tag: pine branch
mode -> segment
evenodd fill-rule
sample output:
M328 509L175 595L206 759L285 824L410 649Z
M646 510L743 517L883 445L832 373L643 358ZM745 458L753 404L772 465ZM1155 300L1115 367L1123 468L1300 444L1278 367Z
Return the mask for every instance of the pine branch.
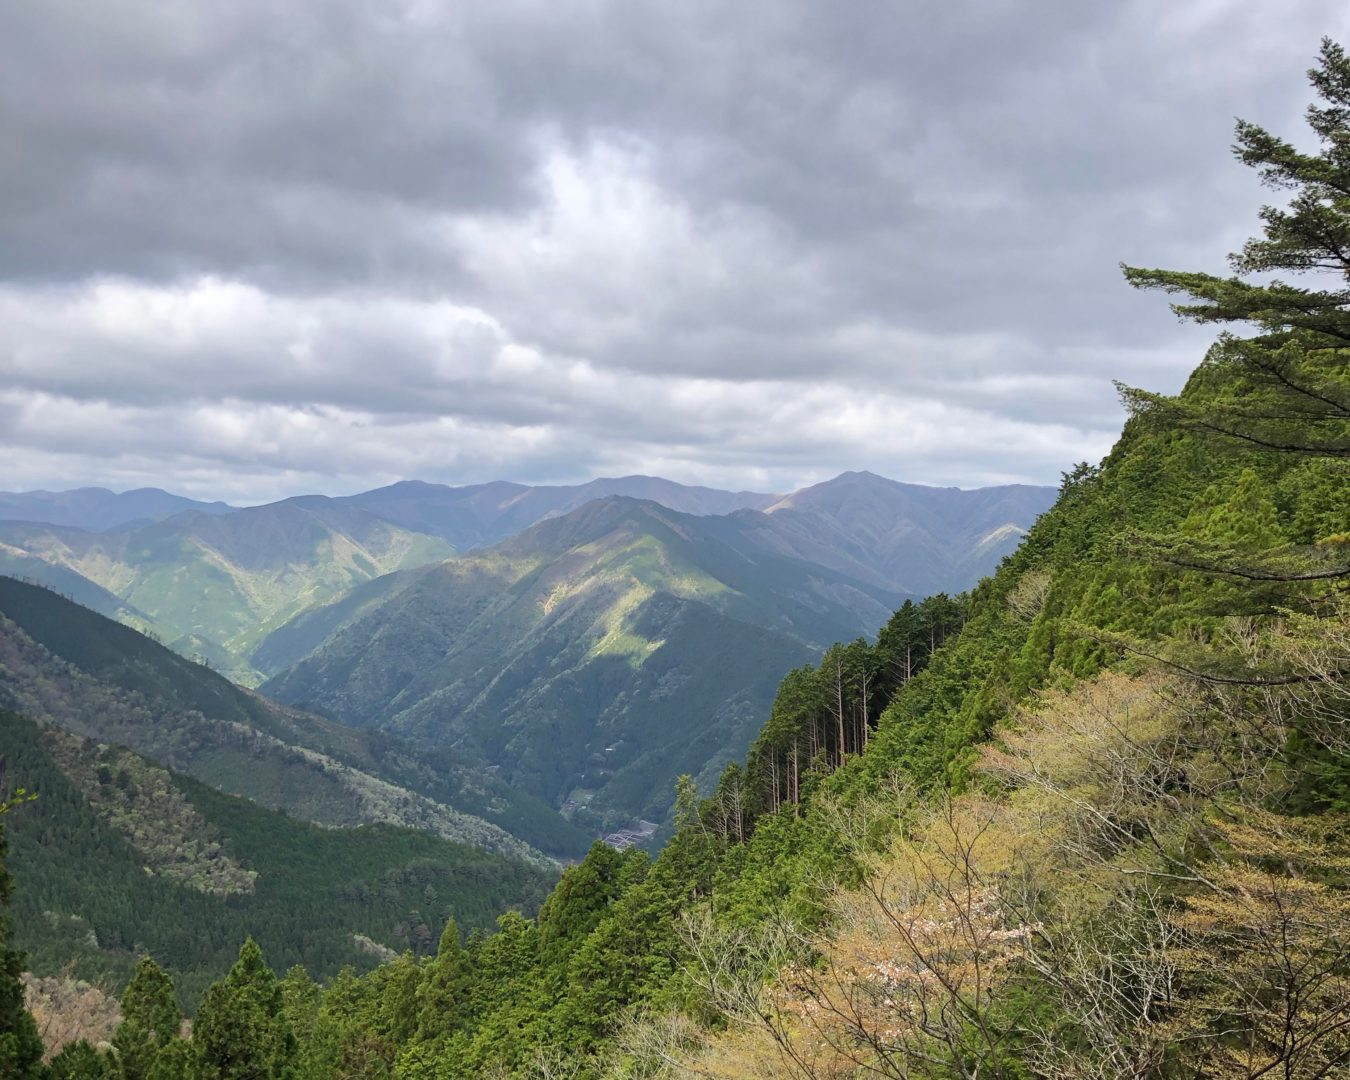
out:
M1260 582L1285 583L1328 581L1350 576L1350 565L1317 566L1322 559L1316 549L1302 549L1291 545L1258 553L1241 552L1233 548L1196 539L1172 539L1132 532L1121 538L1117 545L1123 554L1154 559L1178 568Z

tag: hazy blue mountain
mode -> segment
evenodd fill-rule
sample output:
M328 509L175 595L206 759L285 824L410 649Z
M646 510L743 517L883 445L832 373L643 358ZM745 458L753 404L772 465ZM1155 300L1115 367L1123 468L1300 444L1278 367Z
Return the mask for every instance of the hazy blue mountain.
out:
M265 693L349 722L398 732L432 745L452 745L497 770L511 785L573 812L590 826L664 814L669 805L675 776L685 771L708 778L744 749L768 708L781 675L836 639L850 639L877 629L904 597L830 569L767 552L748 540L734 518L680 514L651 502L612 496L542 522L505 542L405 574L382 590L367 585L321 630L337 628L315 652L262 686ZM316 624L321 611L298 620Z
M566 513L596 499L619 495L652 501L673 510L696 515L726 514L742 509L767 507L780 496L750 492L733 492L680 484L657 477L632 476L598 479L579 485L529 486L500 481L478 485L455 487L408 480L341 500L408 528L442 537L462 551L496 543L544 519Z
M879 586L918 595L962 592L996 567L1002 558L1013 551L1036 518L1054 503L1056 488L1014 485L967 490L900 483L868 472L850 472L777 500L762 512L734 515L754 543L766 550L824 565Z
M60 491L0 492L0 520L20 520L75 527L93 531L99 531L131 524L144 524L190 510L211 514L228 514L235 508L223 502L204 502L169 493L157 488L141 488L118 493L98 486Z

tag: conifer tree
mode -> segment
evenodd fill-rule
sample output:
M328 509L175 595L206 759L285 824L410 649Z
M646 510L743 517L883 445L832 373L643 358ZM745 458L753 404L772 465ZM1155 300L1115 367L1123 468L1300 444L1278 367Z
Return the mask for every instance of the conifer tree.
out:
M208 989L198 1010L192 1040L204 1080L281 1080L293 1074L294 1038L286 1022L282 989L274 973L266 965L260 947L249 937L240 950L238 960L227 975Z
M121 1000L122 1020L113 1039L122 1076L127 1080L146 1080L154 1061L165 1046L179 1037L182 1015L176 1003L171 980L149 955L138 960L135 973Z
M440 938L437 955L428 967L418 994L418 1037L420 1041L432 1043L440 1042L459 1027L463 1021L472 996L473 974L469 956L461 944L457 925L452 917L447 923Z
M51 1062L49 1072L50 1080L109 1080L119 1075L117 1069L109 1059L85 1039L79 1039L64 1046Z
M35 1021L25 1006L25 990L20 977L24 966L24 956L10 948L11 926L7 909L12 893L12 881L5 864L8 847L0 820L0 1076L14 1080L40 1080L45 1074L42 1059L44 1049ZM0 815L11 809L25 795L21 789L13 800L0 803Z
M1302 455L1315 459L1329 493L1295 525L1308 542L1293 543L1277 528L1270 496L1253 470L1243 474L1237 491L1205 521L1195 514L1181 537L1128 537L1124 547L1153 562L1244 584L1245 614L1292 609L1313 613L1329 610L1328 602L1350 573L1350 536L1336 531L1345 519L1350 470L1350 60L1342 47L1326 38L1310 80L1320 100L1305 113L1319 150L1307 153L1253 123L1238 121L1234 151L1240 162L1257 169L1266 186L1290 193L1287 206L1262 209L1263 232L1230 258L1233 276L1125 267L1128 282L1187 298L1172 306L1183 319L1232 327L1244 333L1225 330L1181 395L1167 396L1121 386L1126 404L1142 422L1193 432L1258 455ZM1304 279L1298 285L1282 279L1280 273Z
M1262 450L1350 459L1350 188L1350 61L1342 47L1327 39L1322 42L1319 65L1308 74L1322 103L1310 106L1305 115L1321 149L1307 154L1255 124L1239 121L1234 154L1245 164L1257 169L1268 187L1292 192L1287 208L1263 208L1264 235L1250 241L1230 261L1235 275L1223 278L1204 273L1125 268L1126 279L1136 287L1161 289L1190 299L1173 305L1179 317L1203 323L1244 326L1256 333L1245 337L1225 332L1195 376L1188 393L1176 398L1122 387L1127 404L1134 412ZM1281 279L1251 280L1251 275L1305 274L1311 283L1297 286Z

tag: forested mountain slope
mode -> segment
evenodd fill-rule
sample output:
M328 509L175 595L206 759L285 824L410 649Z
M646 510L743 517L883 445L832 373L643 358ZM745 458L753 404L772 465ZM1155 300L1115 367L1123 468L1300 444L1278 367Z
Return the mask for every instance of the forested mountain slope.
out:
M726 519L678 514L652 503L614 497L593 502L500 544L410 575L363 607L311 656L264 685L265 693L357 725L374 725L430 743L455 746L491 766L510 784L598 824L665 816L675 776L683 772L712 776L747 745L782 672L801 663L831 639L855 637L881 625L897 596L820 567L756 550Z
M0 576L0 704L33 719L97 741L123 745L222 790L321 824L347 826L380 821L422 828L442 836L521 857L538 859L529 844L564 857L583 849L587 838L551 810L465 763L453 754L416 751L379 732L359 732L267 701L127 628L39 587Z
M1350 1068L1350 602L1350 293L1272 282L1269 274L1331 268L1346 279L1350 57L1327 41L1312 80L1321 100L1308 114L1320 152L1308 154L1252 125L1238 125L1238 156L1295 193L1233 261L1239 278L1129 269L1132 283L1181 294L1180 313L1243 331L1221 337L1178 398L1127 390L1133 416L1107 460L1068 473L1056 504L998 571L960 600L902 606L875 643L838 648L786 679L745 765L729 767L703 801L681 781L676 834L656 858L598 847L564 875L534 921L507 914L492 937L465 940L449 925L432 960L396 959L363 978L283 996L252 946L204 1002L197 1031L214 1032L235 1003L272 992L281 1040L269 1061L308 1077L849 1077L1335 1078ZM152 1050L215 1078L224 1052L245 1044L193 1036Z
M444 541L403 529L368 513L318 497L308 497L222 515L191 511L148 525L100 532L19 522L0 523L0 542L9 554L8 572L25 573L16 556L38 559L77 573L121 599L129 609L125 621L151 631L183 655L199 655L245 684L258 681L246 657L269 631L305 609L340 595L353 585L401 568L436 562L453 551Z
M186 1005L193 1006L203 989L227 970L242 938L251 934L279 959L331 979L344 965L370 969L385 951L427 953L450 916L467 926L488 926L505 907L534 910L555 876L546 869L408 829L376 824L359 829L323 829L217 792L120 749L35 724L0 710L6 783L39 796L5 817L11 869L19 892L13 914L19 943L28 953L31 971L126 983L139 953L149 950L174 976Z

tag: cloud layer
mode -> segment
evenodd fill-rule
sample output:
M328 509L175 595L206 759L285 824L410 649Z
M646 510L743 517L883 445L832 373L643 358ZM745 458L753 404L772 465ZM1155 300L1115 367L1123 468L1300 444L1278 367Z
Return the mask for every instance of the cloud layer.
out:
M249 502L305 490L343 492L407 476L464 483L498 477L552 482L639 471L717 485L785 489L852 467L933 483L1051 482L1074 461L1103 454L1121 422L1110 379L1173 389L1201 356L1206 335L1176 324L1161 300L1128 291L1116 262L1213 268L1252 230L1263 193L1227 152L1234 114L1295 135L1319 36L1350 31L1343 3L1312 0L1288 9L1256 0L978 3L750 3L299 1L295 4L49 0L8 13L0 55L0 449L9 464L0 487L160 484L187 493Z

